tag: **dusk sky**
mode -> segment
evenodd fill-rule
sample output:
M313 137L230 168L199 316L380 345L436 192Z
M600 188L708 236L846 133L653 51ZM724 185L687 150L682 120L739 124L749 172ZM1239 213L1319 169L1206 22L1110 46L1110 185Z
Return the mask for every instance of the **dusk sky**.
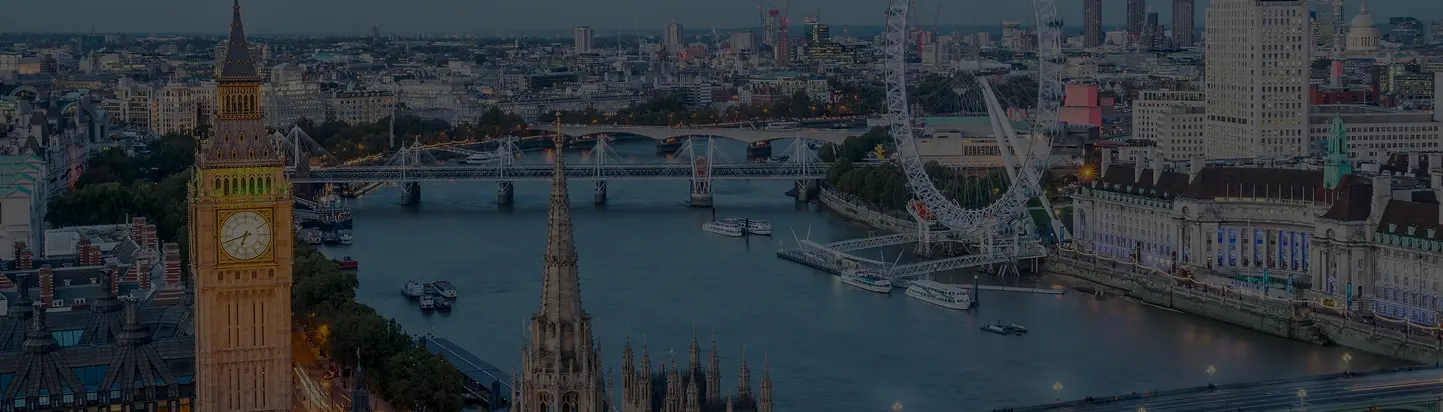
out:
M672 20L691 30L707 30L710 23L721 29L757 25L757 3L737 0L390 0L242 0L248 31L257 34L367 34L372 25L380 25L383 32L410 35L417 32L487 34L517 30L552 30L590 24L603 36L617 29L631 30L634 18L642 30L656 30ZM228 22L230 0L0 0L0 32L90 32L138 32L222 33ZM993 24L1007 19L1031 23L1031 2L1023 0L1002 1L944 0L939 19L942 24ZM820 6L823 21L834 25L880 24L886 0L793 0L790 15L798 23L803 15L816 13ZM1443 0L1369 0L1370 10L1379 23L1386 23L1388 17L1406 15L1426 19L1443 18ZM1071 27L1081 24L1081 0L1056 0L1063 17ZM1104 20L1109 25L1122 23L1126 0L1105 0ZM1166 25L1170 16L1171 0L1148 0ZM930 24L937 0L917 0L923 22ZM1208 0L1198 0L1198 20L1201 25ZM1357 10L1359 0L1348 0L1349 15ZM785 1L766 0L768 8Z

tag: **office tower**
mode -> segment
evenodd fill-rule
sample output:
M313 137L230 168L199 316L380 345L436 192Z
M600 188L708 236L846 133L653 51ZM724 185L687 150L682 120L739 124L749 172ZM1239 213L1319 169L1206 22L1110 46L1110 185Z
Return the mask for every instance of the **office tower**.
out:
M749 31L740 31L731 33L729 44L730 52L734 54L737 53L748 52L754 49L755 45L754 34Z
M823 44L830 42L829 27L827 24L818 22L816 23L807 24L807 44L813 46Z
M580 54L592 52L594 47L594 31L588 26L581 26L574 29L574 45L576 53Z
M1205 62L1207 117L1205 130L1208 147L1207 157L1216 159L1301 156L1307 154L1310 53L1313 47L1307 16L1307 0L1213 0L1207 11Z
M293 256L292 196L283 161L272 139L267 138L261 95L262 78L243 29L239 4L236 0L225 54L215 73L216 99L214 137L200 140L195 155L197 177L191 182L189 205L190 266L196 294L195 326L196 411L289 411L293 409L291 295Z
M1084 31L1085 39L1084 46L1090 48L1102 46L1103 34L1101 25L1102 19L1102 0L1085 0L1084 7L1085 20Z
M1173 43L1175 47L1189 47L1195 44L1195 5L1194 0L1173 0L1172 22L1173 32Z
M775 44L779 34L780 10L774 8L767 11L764 17L762 30L763 44L770 46Z
M1141 40L1144 28L1146 8L1145 0L1127 0L1127 13L1126 17L1127 25L1126 30L1129 41L1135 43Z
M381 39L380 29L379 25L373 25L371 32L372 40L378 43Z
M1159 23L1159 14L1149 9L1146 15L1146 22L1144 26L1143 35L1139 43L1149 48L1160 47L1161 45L1159 41L1163 34L1163 29Z
M677 23L673 22L666 25L663 32L663 45L669 53L676 53L682 49L682 43L684 39L684 34L683 27Z

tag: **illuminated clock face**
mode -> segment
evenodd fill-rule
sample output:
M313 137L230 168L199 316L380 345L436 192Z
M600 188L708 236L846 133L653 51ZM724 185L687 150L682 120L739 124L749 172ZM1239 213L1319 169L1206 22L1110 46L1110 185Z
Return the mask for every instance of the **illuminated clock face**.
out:
M226 254L235 259L242 260L250 260L259 256L267 250L272 240L271 226L266 218L255 212L244 211L230 215L224 222L220 231L220 240L222 248Z

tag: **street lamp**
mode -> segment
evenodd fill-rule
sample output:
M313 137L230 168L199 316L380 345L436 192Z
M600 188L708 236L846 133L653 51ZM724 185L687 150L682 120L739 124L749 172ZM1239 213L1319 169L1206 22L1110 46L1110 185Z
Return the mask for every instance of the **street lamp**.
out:
M1351 370L1350 369L1350 362L1352 358L1351 354L1349 353L1345 353L1342 358L1345 364L1345 373L1346 373Z
M1305 400L1307 396L1307 391L1302 388L1298 388L1297 395L1299 399L1299 410L1305 410L1306 407Z
M1060 382L1056 382L1052 387L1057 397L1057 401L1060 402L1060 391L1065 387Z
M1209 375L1209 383L1210 387L1213 383L1211 382L1212 378L1216 372L1216 368L1211 365L1206 368L1205 372Z

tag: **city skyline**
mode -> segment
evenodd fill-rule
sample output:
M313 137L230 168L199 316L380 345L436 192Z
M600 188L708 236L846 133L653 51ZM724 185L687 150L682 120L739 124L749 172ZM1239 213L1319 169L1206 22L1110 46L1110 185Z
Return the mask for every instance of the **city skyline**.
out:
M601 6L584 6L580 0L546 0L501 4L478 4L456 0L434 0L432 7L392 7L394 2L383 0L313 0L296 3L251 1L244 4L258 22L250 31L257 34L367 35L378 24L384 33L452 33L489 35L508 32L562 31L585 25L595 28L599 37L635 27L650 33L673 21L696 30L753 27L760 23L755 4L719 3L672 4L658 0L624 0ZM138 0L122 4L97 0L76 0L67 3L32 2L9 5L9 12L0 17L0 32L35 32L220 33L213 22L224 22L229 16L209 3L177 0ZM877 0L799 0L791 3L790 15L794 21L819 11L824 21L834 25L880 25L885 2ZM967 13L967 9L981 2L971 1L945 1L937 22L946 25L989 25L1009 19L1030 24L1033 10L1027 2L988 4L989 13ZM1396 0L1370 0L1369 10L1383 22L1389 17L1443 18L1443 3L1421 3ZM1111 27L1126 23L1126 0L1111 0L1103 2L1102 24ZM1083 2L1058 1L1058 11L1071 28L1083 25ZM1172 0L1146 0L1146 6L1159 13L1161 21L1171 21ZM923 1L917 5L925 23L937 3ZM30 18L37 15L66 15L70 18L59 21ZM1347 14L1356 13L1359 1L1348 1ZM1210 4L1208 0L1196 1L1199 15ZM785 8L785 1L778 4L762 3L767 8ZM167 10L166 14L144 13L140 10Z

